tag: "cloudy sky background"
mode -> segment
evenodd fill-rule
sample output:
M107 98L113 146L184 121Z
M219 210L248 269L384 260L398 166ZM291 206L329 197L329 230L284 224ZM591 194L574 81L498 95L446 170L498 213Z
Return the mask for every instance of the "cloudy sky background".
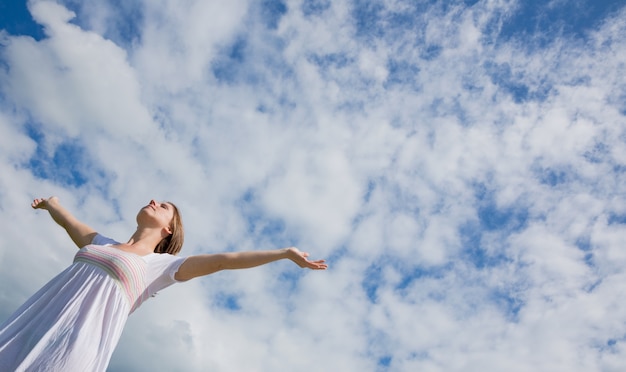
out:
M296 246L330 262L328 272L303 271L286 261L251 270L221 273L169 288L132 315L112 360L109 371L477 371L622 371L626 366L626 8L619 1L392 1L245 1L164 0L136 1L71 0L0 4L0 283L0 320L7 318L23 301L71 262L75 250L66 234L43 213L28 207L34 197L58 195L67 208L105 235L125 241L134 230L134 214L152 198L173 201L182 209L186 230L184 254Z

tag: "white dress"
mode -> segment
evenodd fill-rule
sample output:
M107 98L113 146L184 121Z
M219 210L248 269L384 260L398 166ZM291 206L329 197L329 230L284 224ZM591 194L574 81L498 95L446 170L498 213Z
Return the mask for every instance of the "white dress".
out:
M35 294L0 326L0 371L71 371L105 371L129 315L156 292L175 283L174 276L185 258L172 255L152 253L144 257L109 246L120 243L97 234L91 244L80 249L74 259L74 263L49 282Z

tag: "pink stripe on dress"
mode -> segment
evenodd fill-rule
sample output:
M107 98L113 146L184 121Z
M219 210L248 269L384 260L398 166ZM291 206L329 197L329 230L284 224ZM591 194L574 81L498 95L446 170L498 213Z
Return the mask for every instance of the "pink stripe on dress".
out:
M126 252L119 249L108 246L89 245L80 249L74 258L74 262L82 262L96 266L104 270L107 274L113 278L124 293L129 302L131 314L146 298L145 290L146 264L142 257L135 254Z

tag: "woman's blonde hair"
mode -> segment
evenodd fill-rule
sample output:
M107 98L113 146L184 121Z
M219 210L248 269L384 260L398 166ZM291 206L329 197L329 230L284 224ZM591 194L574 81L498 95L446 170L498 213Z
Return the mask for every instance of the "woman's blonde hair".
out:
M173 206L174 214L170 226L172 233L167 237L163 239L159 242L155 248L154 253L165 253L175 255L179 253L182 248L184 239L184 232L182 220L180 213L177 207L171 202L166 202Z

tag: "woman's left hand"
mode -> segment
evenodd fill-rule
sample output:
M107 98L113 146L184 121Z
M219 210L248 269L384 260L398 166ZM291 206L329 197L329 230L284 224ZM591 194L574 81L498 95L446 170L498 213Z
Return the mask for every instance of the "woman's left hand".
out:
M312 261L308 259L309 254L305 252L301 252L300 250L295 247L287 248L288 257L295 263L302 268L308 268L314 270L324 270L328 267L324 260L318 260Z

